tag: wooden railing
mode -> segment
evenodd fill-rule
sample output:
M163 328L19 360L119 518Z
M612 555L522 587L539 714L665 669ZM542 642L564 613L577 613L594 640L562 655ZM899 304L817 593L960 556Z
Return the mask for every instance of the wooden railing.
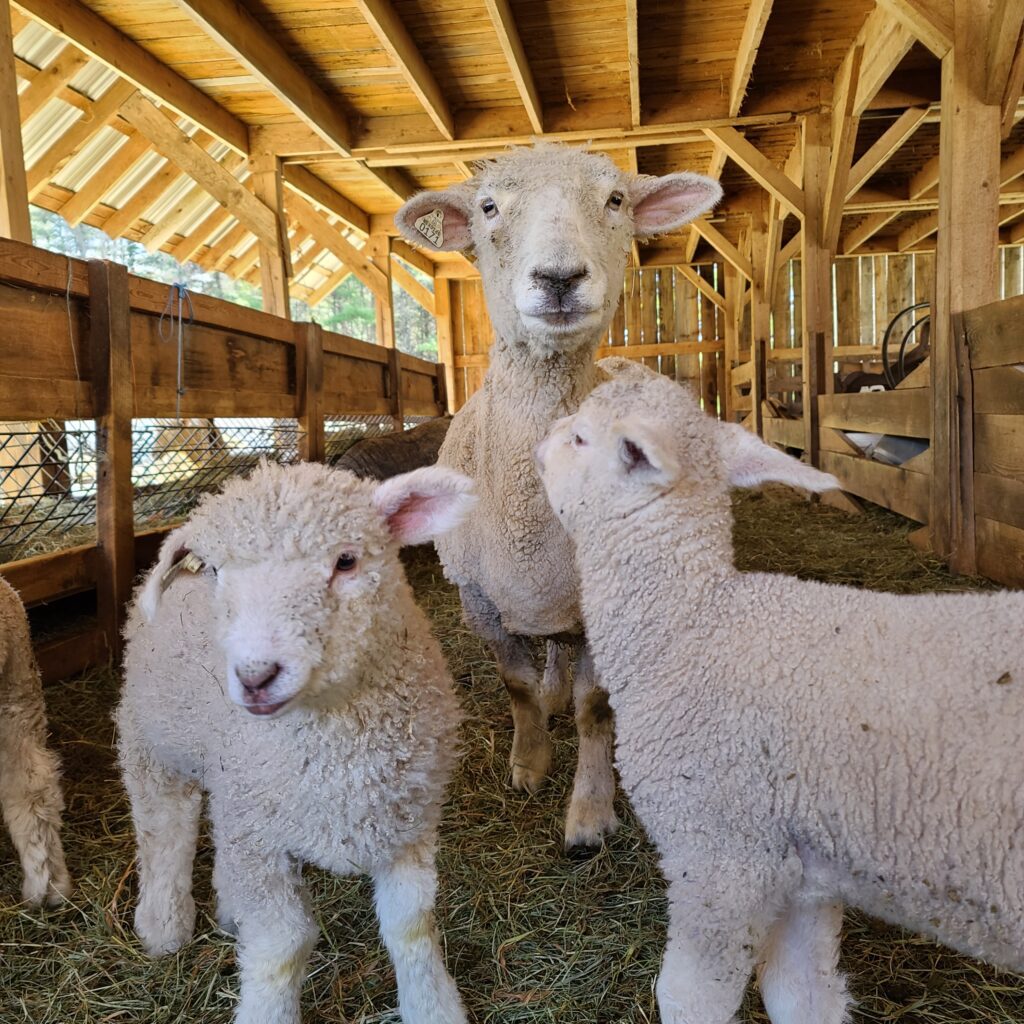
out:
M71 259L12 241L0 240L0 421L95 420L97 432L96 542L1 565L0 572L20 591L29 605L96 588L98 620L86 633L40 652L45 673L63 675L118 652L121 623L136 572L150 563L160 539L160 530L136 534L133 516L132 419L171 417L266 417L299 420L300 458L323 458L325 418L342 415L382 415L396 418L439 415L447 410L444 366L323 330L318 325L293 322L194 293L184 349L184 387L179 394L177 345L159 323L168 303L169 287L131 275L119 264Z

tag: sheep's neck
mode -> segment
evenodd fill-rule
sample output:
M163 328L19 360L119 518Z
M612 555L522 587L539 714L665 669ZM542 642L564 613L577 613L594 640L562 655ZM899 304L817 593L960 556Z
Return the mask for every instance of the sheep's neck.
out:
M593 361L598 339L570 351L543 356L536 354L524 344L497 338L490 351L488 379L498 385L494 396L503 395L518 405L527 397L534 415L550 413L551 419L574 411L603 377Z

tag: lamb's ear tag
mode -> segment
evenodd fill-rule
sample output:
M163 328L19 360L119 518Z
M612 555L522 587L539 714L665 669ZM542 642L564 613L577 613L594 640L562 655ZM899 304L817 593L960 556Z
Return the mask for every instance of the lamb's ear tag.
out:
M192 552L188 552L165 572L161 578L161 591L166 590L175 579L183 572L195 574L201 571L204 567L204 562Z
M443 245L444 237L443 229L444 213L442 209L438 208L427 214L422 215L414 221L415 228L433 245L439 247Z

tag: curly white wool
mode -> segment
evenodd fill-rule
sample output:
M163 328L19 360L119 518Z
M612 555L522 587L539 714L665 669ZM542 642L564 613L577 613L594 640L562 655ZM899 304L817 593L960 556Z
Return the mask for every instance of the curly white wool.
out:
M650 376L604 384L542 444L543 478L553 505L576 543L585 625L617 719L617 756L622 783L657 847L669 885L670 925L658 996L664 1024L732 1022L754 966L772 1024L837 1024L847 1018L848 995L836 967L844 902L1012 970L1024 969L1024 860L1020 857L1024 778L1019 767L1020 723L1024 715L1023 593L893 595L733 569L729 488L774 480L818 491L837 486L837 481L770 448L738 426L717 423L702 413L693 397L667 380Z
M139 593L128 622L124 694L117 714L120 762L136 825L140 889L135 928L151 954L172 952L190 938L194 921L191 876L203 790L207 792L216 850L214 876L220 923L238 934L241 993L238 1024L296 1024L304 965L317 934L301 882L301 865L308 861L340 875L369 872L374 881L379 922L398 977L400 1009L406 1024L464 1024L462 1004L443 963L433 919L436 878L434 859L444 789L456 760L460 711L441 651L405 579L397 551L400 543L421 542L450 527L472 506L469 480L450 470L430 467L378 484L318 465L261 466L249 480L232 480L165 540L158 563ZM186 552L193 554L198 573L174 572Z

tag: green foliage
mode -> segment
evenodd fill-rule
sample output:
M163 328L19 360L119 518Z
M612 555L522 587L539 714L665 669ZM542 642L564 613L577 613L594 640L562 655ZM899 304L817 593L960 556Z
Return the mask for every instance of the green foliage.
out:
M257 309L262 309L262 296L259 288L221 273L206 271L194 263L180 264L164 252L151 253L140 244L124 238L111 239L98 229L85 225L72 228L58 214L33 206L31 212L34 244L47 250L76 258L109 260L125 265L130 273L167 284L182 283L192 291ZM371 342L375 340L375 309L372 293L353 275L349 275L336 290L313 309L299 299L293 299L291 305L293 319L301 321L314 320L331 331ZM433 361L437 360L436 326L433 317L401 289L394 286L394 303L396 342L400 350ZM433 287L430 278L415 268L406 267L427 289Z

